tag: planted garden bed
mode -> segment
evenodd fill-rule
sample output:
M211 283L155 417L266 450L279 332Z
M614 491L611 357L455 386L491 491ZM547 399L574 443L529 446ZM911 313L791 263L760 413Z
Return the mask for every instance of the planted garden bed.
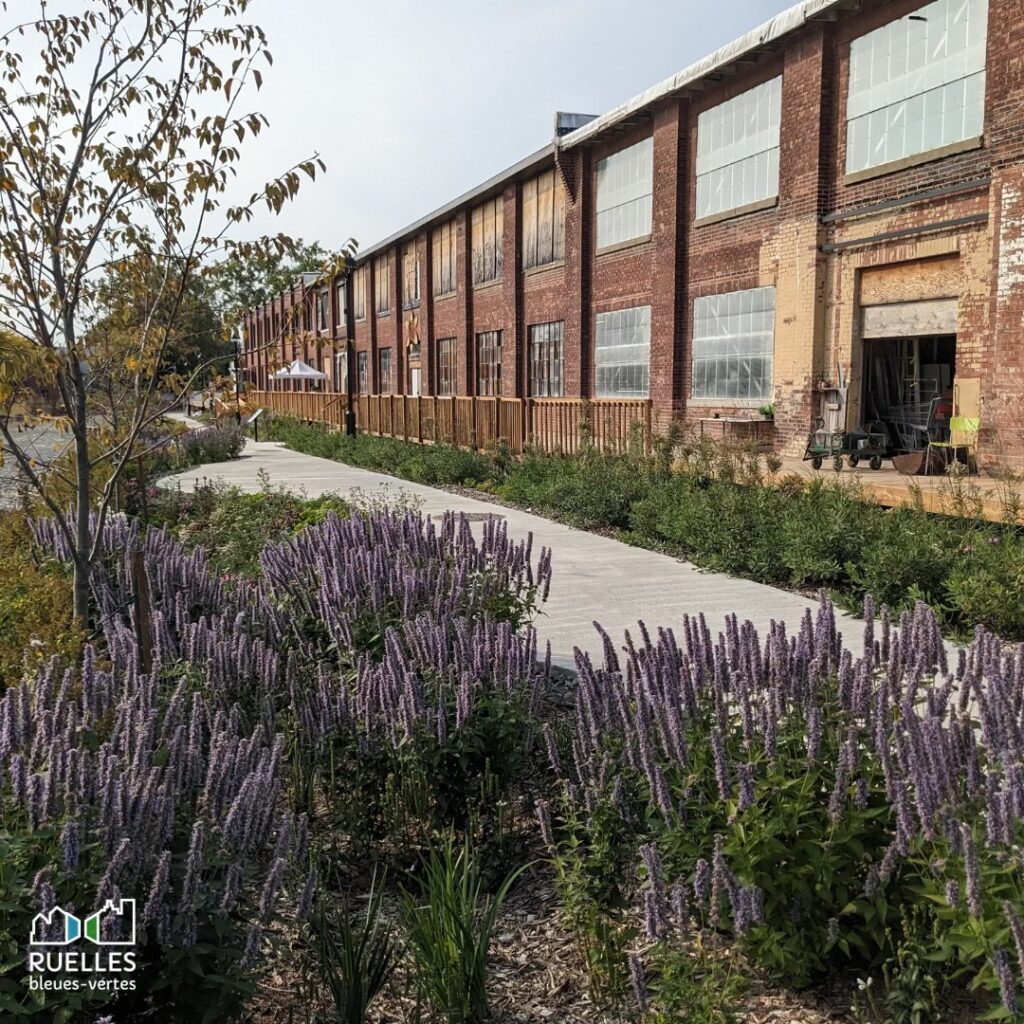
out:
M122 516L108 522L92 587L95 612L79 656L67 651L10 679L0 702L0 809L3 815L0 941L8 956L0 1016L44 1021L143 1020L514 1021L791 1022L1019 1020L1024 944L1020 867L1024 660L984 631L950 664L936 617L923 603L897 616L868 604L863 638L839 638L831 604L760 637L749 624L688 619L596 641L580 660L570 703L549 699L549 669L530 629L551 581L550 557L507 535L501 521L425 520L417 513L262 495L240 516L239 494L213 490L190 500L168 495L149 528ZM20 951L36 914L126 897L138 901L134 989L119 993L29 991ZM248 517L267 533L255 558L245 544L217 563L200 538L220 540ZM37 557L58 574L68 554L51 523L31 523Z

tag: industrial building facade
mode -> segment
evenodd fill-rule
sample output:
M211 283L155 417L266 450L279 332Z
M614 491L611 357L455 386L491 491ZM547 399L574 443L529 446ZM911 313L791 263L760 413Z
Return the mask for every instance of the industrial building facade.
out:
M359 255L355 271L328 289L308 280L250 313L245 322L246 384L268 399L299 386L270 379L289 359L300 358L326 373L323 394L400 395L438 400L472 396L543 407L613 404L646 411L647 422L660 429L674 421L743 435L748 425L784 453L799 453L818 417L837 429L890 420L910 406L946 400L959 414L980 419L979 461L1020 466L1024 430L1024 0L808 0L603 117L563 115L553 144Z

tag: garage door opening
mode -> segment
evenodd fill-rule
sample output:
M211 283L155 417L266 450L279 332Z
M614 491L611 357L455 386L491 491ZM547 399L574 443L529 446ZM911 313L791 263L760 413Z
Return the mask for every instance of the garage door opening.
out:
M863 408L868 429L888 435L892 450L916 451L927 447L928 440L948 440L949 421L952 414L956 357L956 335L864 340Z
M864 307L862 325L863 353L861 409L866 429L886 434L892 451L918 451L927 447L929 440L949 440L949 423L953 410L957 336L956 331L957 299L887 304Z

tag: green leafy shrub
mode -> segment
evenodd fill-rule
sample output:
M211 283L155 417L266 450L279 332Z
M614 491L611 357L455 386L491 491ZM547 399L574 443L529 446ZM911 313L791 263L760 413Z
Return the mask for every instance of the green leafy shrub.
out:
M149 508L149 523L154 526L165 526L190 547L202 544L209 552L213 566L221 572L254 577L259 571L259 556L266 545L282 541L311 525L321 523L331 512L347 517L350 510L348 503L332 493L310 500L280 488L272 488L265 479L259 492L248 493L222 483L201 483L192 493L170 488L156 492Z
M1011 532L1001 536L997 534L982 535L972 538L959 549L959 555L945 585L949 601L958 611L966 625L984 624L1000 635L1006 637L1019 637L1024 621L1024 539Z
M585 445L577 455L570 456L546 454L538 450L532 450L506 474L505 480L496 489L505 500L545 511L568 523L584 529L606 528L624 529L629 526L631 507L647 493L655 473L653 465L635 450L624 455L603 454L591 445Z
M711 932L698 933L685 946L667 942L657 944L646 959L645 1002L655 1024L677 1024L683 1020L688 1024L735 1024L738 1020L737 1002L749 986L737 956L715 942Z
M45 660L55 655L73 660L80 649L84 638L72 615L72 582L66 567L45 558L35 549L26 518L19 513L0 513L0 562L3 566L4 576L0 589L0 690L19 679L26 670L31 676Z
M860 593L869 593L878 601L896 609L911 608L918 599L945 611L945 582L958 555L959 539L965 531L965 523L930 516L916 509L903 507L889 510L872 518L870 534L865 537L861 552L847 564L851 581ZM1024 619L1018 627L1024 629Z
M458 448L448 444L426 445L410 444L399 440L362 434L352 437L321 424L308 424L286 417L272 416L267 419L263 430L265 439L279 441L308 454L343 462L356 467L380 471L428 485L477 485L493 478L506 456L500 450L491 455Z
M786 508L784 499L775 491L762 487L747 487L725 480L679 475L660 486L633 509L632 524L637 535L651 543L668 544L675 550L698 563L717 570L749 576L761 582L783 582L785 570L779 559L778 527Z

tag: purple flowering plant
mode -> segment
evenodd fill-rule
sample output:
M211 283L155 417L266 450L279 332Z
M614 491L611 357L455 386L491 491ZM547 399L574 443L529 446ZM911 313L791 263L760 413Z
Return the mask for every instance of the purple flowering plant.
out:
M415 515L381 512L344 522L333 513L292 540L265 548L258 577L224 579L201 546L188 550L165 528L143 530L137 521L119 515L107 520L92 580L93 639L76 665L51 661L36 679L8 688L0 701L0 855L0 945L16 965L34 914L56 904L85 913L105 898L135 898L140 912L135 994L31 993L21 986L0 990L0 1016L31 1012L52 1020L72 1018L89 998L126 1019L151 1010L167 1021L231 1019L241 1013L285 900L304 914L315 899L307 813L321 805L296 799L302 771L333 784L322 791L329 799L361 771L365 793L387 794L392 805L407 796L414 779L405 769L410 760L430 786L431 820L466 822L470 795L492 813L519 779L518 752L532 750L532 723L547 670L537 663L535 636L521 627L550 584L550 556L533 559L528 543L512 543L498 523L487 523L478 542L463 518L431 522ZM33 523L36 544L60 560L69 555L52 522ZM141 620L137 589L145 586L149 614ZM383 757L385 770L373 775L374 757Z
M877 965L895 954L902 905L923 905L934 923L926 955L990 996L993 1019L1015 1019L1024 963L1019 845L1024 798L1024 658L984 632L951 663L933 612L922 604L894 622L867 602L864 643L858 654L843 646L831 606L824 600L815 616L808 612L793 635L777 622L764 639L732 616L716 637L702 618L684 620L679 638L667 629L628 638L621 654L605 635L602 667L580 654L575 722L552 746L560 795L541 815L568 907L586 900L613 913L620 902L641 900L649 939L663 934L673 885L682 882L712 929L732 932L753 960L785 983L801 987L844 964ZM643 880L639 891L624 884L631 870Z

